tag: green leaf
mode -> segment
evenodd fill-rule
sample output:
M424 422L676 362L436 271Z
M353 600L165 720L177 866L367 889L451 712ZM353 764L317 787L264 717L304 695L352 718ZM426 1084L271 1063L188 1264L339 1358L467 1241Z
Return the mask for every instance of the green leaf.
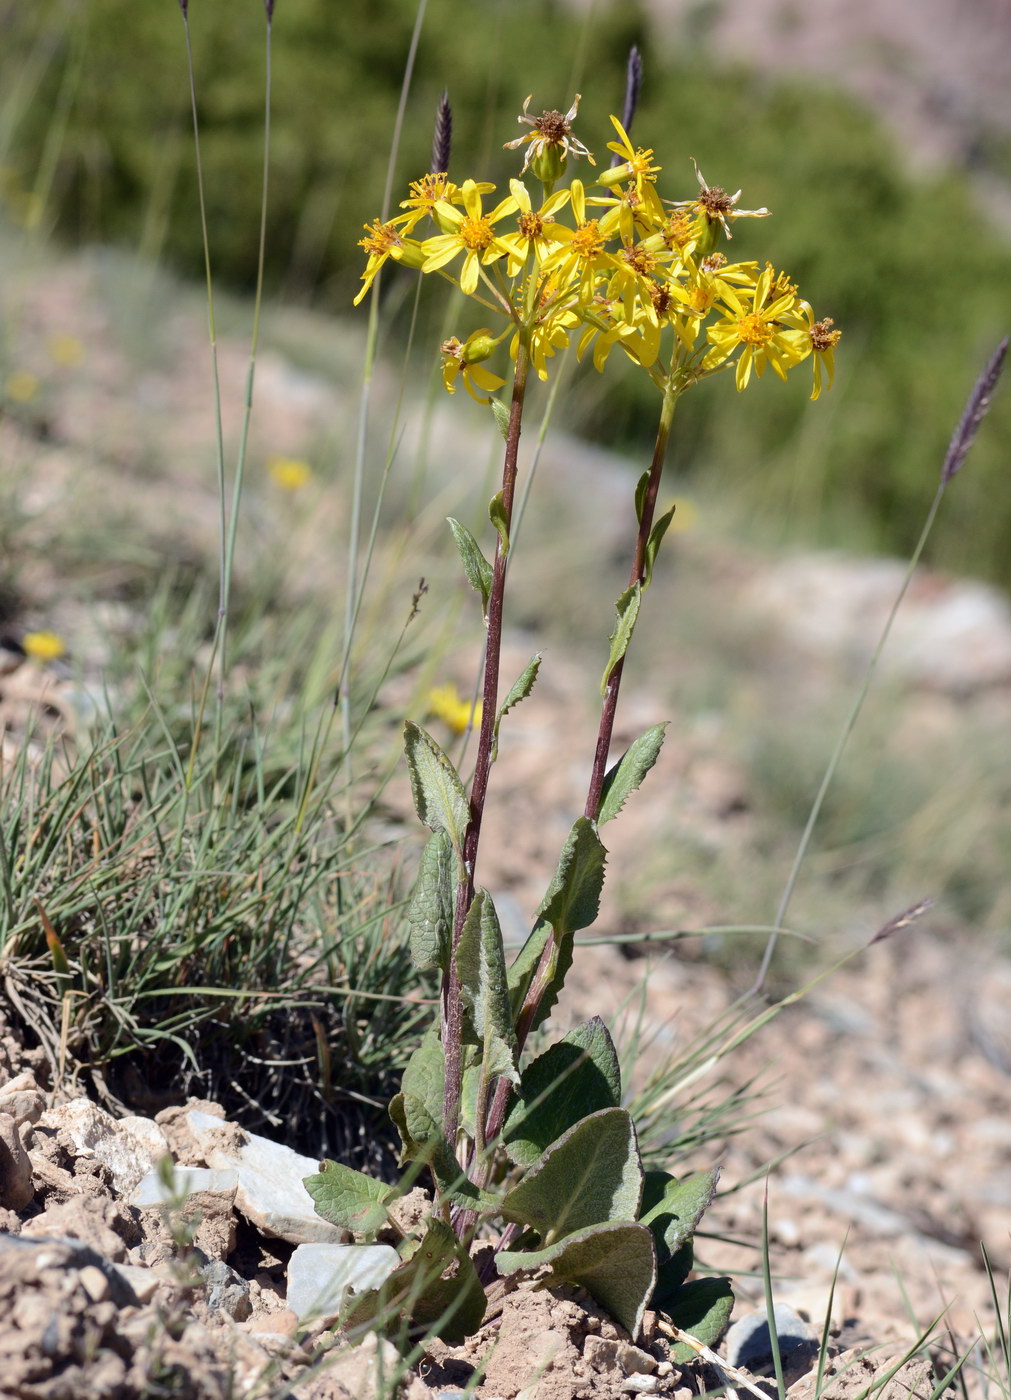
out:
M481 596L483 614L487 614L487 607L492 585L493 568L485 558L473 534L460 522L451 516L447 519L455 540L466 575L471 585Z
M504 441L508 439L508 435L510 419L510 408L492 394L490 398L490 404L499 430Z
M448 968L454 915L455 877L452 843L446 831L436 831L429 839L422 852L417 879L407 912L412 960L419 970L438 968L445 974Z
M672 506L668 511L656 520L648 537L645 554L644 566L643 589L648 588L650 584L656 557L665 534L674 516L676 507Z
M572 962L573 933L593 923L598 913L607 853L597 834L593 823L581 816L573 825L559 858L558 866L538 911L535 927L509 970L509 984L513 1016L517 1016L535 973L543 950L553 933L556 942L550 979L533 1024L534 1028L544 1020L554 1005Z
M655 763L663 743L665 735L666 722L653 726L637 739L633 743L606 775L603 783L600 810L597 821L598 827L617 816L629 795L639 787L645 776Z
M619 1063L610 1034L598 1016L575 1028L531 1063L523 1073L518 1096L504 1125L503 1140L506 1153L515 1164L531 1166L548 1146L587 1114L619 1105L621 1092Z
M636 1223L609 1223L592 1226L568 1236L549 1247L535 1251L503 1250L496 1257L497 1268L504 1274L546 1266L551 1268L550 1282L572 1282L581 1285L635 1338L641 1325L643 1313L653 1292L656 1270L652 1236L648 1230Z
M516 1084L520 1081L515 1065L516 1040L510 1009L502 934L491 897L483 888L476 893L462 930L456 953L456 964L460 982L461 997L476 1037L482 1046L482 1072L486 1079L502 1074Z
M489 517L500 538L500 546L503 557L508 556L510 546L508 525L502 492L500 491L493 498L489 506Z
M665 1310L672 1323L706 1346L716 1347L728 1325L734 1302L733 1292L729 1279L706 1277L683 1285L678 1292L673 1306ZM681 1366L694 1359L696 1353L684 1342L671 1348L670 1358L673 1363Z
M425 1234L409 1259L393 1270L382 1286L353 1297L341 1312L340 1322L343 1329L371 1327L394 1340L410 1342L416 1335L432 1333L451 1345L458 1345L481 1326L487 1300L470 1257L446 1222L433 1216L427 1220Z
M672 1178L668 1180L659 1199L640 1215L640 1221L651 1229L656 1239L658 1256L661 1265L681 1248L684 1243L692 1237L702 1217L714 1198L721 1168L717 1168L693 1174L679 1182Z
M388 1216L386 1204L398 1194L395 1188L380 1182L362 1173L330 1160L326 1160L321 1164L319 1173L303 1178L303 1183L314 1204L314 1209L324 1220L359 1234L373 1234L382 1227Z
M584 1227L610 1221L634 1221L640 1203L643 1175L634 1127L629 1112L620 1108L607 1108L588 1115L557 1139L502 1201L501 1212L508 1219L535 1229L546 1245Z
M656 1286L650 1304L651 1308L667 1311L676 1300L678 1293L694 1266L694 1248L692 1240L687 1240L677 1252L663 1263L658 1265Z
M483 1213L498 1212L499 1197L480 1189L466 1177L442 1132L441 1124L422 1102L409 1093L403 1091L391 1101L388 1111L400 1134L402 1142L401 1164L407 1161L422 1161L429 1167L443 1198L451 1203Z
M610 653L601 683L601 692L605 694L608 682L615 668L626 652L632 636L640 607L642 590L641 586L637 581L633 586L625 590L616 601L617 622L610 638Z
M408 720L404 726L406 752L414 801L420 820L434 831L445 832L459 855L469 818L469 804L461 781L453 765L438 745L425 730Z
M498 740L501 723L505 715L516 705L529 696L536 681L542 657L541 653L536 653L530 660L520 676L510 689L496 716L494 727L494 740L493 761L497 754Z
M433 1025L426 1031L418 1045L409 1058L401 1082L402 1092L421 1102L434 1120L438 1120L442 1112L445 1068L444 1054L438 1025Z
M651 471L648 469L642 473L637 482L635 492L635 510L637 523L641 525L643 508L646 494L650 482Z

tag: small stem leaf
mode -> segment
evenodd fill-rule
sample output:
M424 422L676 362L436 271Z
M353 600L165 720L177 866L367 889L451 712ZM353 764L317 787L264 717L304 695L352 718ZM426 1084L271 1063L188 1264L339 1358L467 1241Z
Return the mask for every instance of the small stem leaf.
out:
M508 436L510 420L510 408L493 394L490 398L490 404L498 428L504 441L508 441Z
M417 880L407 912L412 960L419 970L437 968L445 974L449 963L454 912L455 876L452 843L446 831L437 831L430 837L421 855Z
M456 959L461 995L476 1038L483 1047L482 1073L486 1080L502 1074L517 1084L520 1078L515 1066L515 1033L511 1017L502 936L494 906L488 891L481 889L475 896L463 927L457 948Z
M621 1097L620 1068L613 1042L604 1024L598 1016L575 1028L531 1063L522 1074L519 1094L504 1125L503 1144L510 1160L519 1165L530 1167L553 1142L582 1118L601 1109L619 1106Z
M536 653L530 660L520 676L510 689L496 716L494 727L494 740L493 761L497 756L498 740L501 723L505 715L516 705L529 696L536 681L542 657L542 653Z
M655 764L664 740L666 723L654 725L637 739L606 775L603 783L600 810L597 823L598 827L617 816L628 796L639 787L645 776Z
M657 1280L650 1306L656 1310L668 1311L692 1269L694 1264L694 1246L692 1240L687 1240L678 1251L663 1263L658 1265ZM654 1233L654 1244L657 1238Z
M341 1312L340 1323L345 1330L369 1327L399 1342L406 1322L409 1341L419 1334L434 1334L450 1345L458 1345L481 1326L487 1301L469 1254L456 1238L450 1225L434 1216L427 1219L425 1234L411 1257L393 1270L380 1288L368 1290L352 1298Z
M373 1234L382 1227L388 1216L386 1204L397 1196L397 1189L329 1159L321 1164L319 1173L303 1178L303 1183L314 1204L315 1212L327 1221L360 1234Z
M440 1113L444 1094L445 1060L438 1026L430 1026L407 1062L401 1083L402 1092L423 1104L433 1119L437 1119Z
M593 923L598 913L607 853L589 819L581 816L573 825L559 858L558 866L538 911L534 930L510 969L509 984L514 1015L518 1015L532 982L548 939L553 936L555 945L549 979L542 994L531 1029L543 1022L555 1003L572 963L574 932Z
M467 578L473 588L480 594L482 602L482 613L486 614L491 590L493 574L492 567L485 558L473 534L460 522L451 516L447 520L453 534Z
M642 473L637 482L635 492L635 510L637 523L641 525L643 516L643 508L651 477L651 471L648 469Z
M649 587L656 558L663 539L673 519L677 506L672 506L669 510L656 520L649 535L645 551L643 585L644 589Z
M489 517L500 538L501 551L503 558L508 556L510 546L508 525L502 492L500 491L493 498L489 506Z
M651 1229L656 1239L658 1256L661 1265L679 1250L692 1236L715 1195L721 1169L717 1168L697 1173L678 1181L671 1178L664 1187L662 1197L640 1215L640 1221Z
M619 661L623 659L632 637L641 602L642 586L637 581L633 586L625 590L616 601L617 622L610 638L610 653L601 683L601 692L605 693L609 679Z
M669 1308L664 1309L674 1326L711 1348L718 1344L727 1327L734 1302L734 1296L729 1279L721 1277L705 1277L685 1284L678 1290L675 1300ZM685 1343L679 1343L670 1350L670 1359L676 1365L683 1365L694 1359L696 1353Z
M643 1313L654 1290L656 1268L652 1236L648 1230L636 1223L609 1223L589 1227L538 1251L501 1250L496 1258L497 1268L504 1274L546 1266L551 1268L550 1283L572 1282L581 1285L635 1338L641 1325Z
M453 765L439 746L425 730L408 720L404 728L406 753L414 802L420 819L432 830L446 832L455 850L459 855L469 818L469 806L463 785Z
M548 1243L589 1226L609 1222L634 1220L640 1203L643 1175L634 1126L626 1109L607 1108L588 1115L557 1139L502 1201L502 1214L510 1221L532 1227Z

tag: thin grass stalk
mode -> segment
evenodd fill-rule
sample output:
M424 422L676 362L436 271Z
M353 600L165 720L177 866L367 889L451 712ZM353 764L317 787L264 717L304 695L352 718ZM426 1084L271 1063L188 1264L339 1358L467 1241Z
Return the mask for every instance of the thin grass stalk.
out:
M772 1284L768 1213L768 1180L766 1180L763 1203L761 1250L762 1262L762 1274L765 1297L767 1323L777 1389L780 1400L785 1400L786 1389L781 1351L775 1317L775 1308Z
M1001 374L1008 344L1006 337L997 348L974 385L946 453L937 488L920 535L902 581L863 677L861 686L839 735L808 817L773 923L777 931L769 938L752 992L756 995L762 990L778 940L778 929L782 927L826 796L848 742L861 712L897 614L907 592L930 534L948 484L962 467L991 401L992 395Z
M257 271L249 360L244 397L244 409L227 532L218 627L218 680L216 726L216 746L220 752L222 733L224 695L227 677L227 627L240 507L247 459L248 441L252 410L256 361L259 343L262 312L270 161L272 75L272 7L266 8L264 114L263 153Z
M379 287L375 286L370 302L356 437L346 577L345 636L339 671L337 694L341 715L345 772L349 790L351 786L351 700L349 676L351 657L359 608L358 596L365 583L359 580L359 557L368 434L368 422L379 329ZM406 62L387 166L381 213L383 223L388 219L395 170L408 98L428 0L419 0L417 12Z

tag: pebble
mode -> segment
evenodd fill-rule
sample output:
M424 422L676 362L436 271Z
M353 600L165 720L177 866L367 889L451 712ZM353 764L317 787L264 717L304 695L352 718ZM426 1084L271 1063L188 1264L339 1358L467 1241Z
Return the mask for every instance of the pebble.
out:
M764 1309L743 1317L731 1327L726 1337L725 1352L730 1366L744 1368L757 1375L771 1374L773 1365L772 1344L767 1315ZM813 1330L793 1309L782 1303L776 1303L774 1309L774 1319L783 1369L788 1382L806 1373L818 1352L819 1342Z
M287 1304L300 1320L310 1317L333 1318L339 1313L345 1291L350 1286L357 1292L380 1286L400 1261L395 1249L388 1245L356 1245L312 1243L299 1245L294 1251L288 1264Z

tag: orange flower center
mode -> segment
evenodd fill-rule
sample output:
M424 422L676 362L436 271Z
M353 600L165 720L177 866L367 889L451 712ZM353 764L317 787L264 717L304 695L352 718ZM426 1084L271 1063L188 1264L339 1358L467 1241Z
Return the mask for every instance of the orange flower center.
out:
M519 231L524 238L531 242L543 235L544 229L544 221L540 214L532 212L523 212L519 220Z
M738 321L738 335L741 343L755 347L762 347L766 345L772 340L774 332L771 326L755 313L750 313Z
M490 246L494 238L492 227L485 216L477 219L464 218L459 230L459 237L466 248L477 251L484 251Z
M821 321L815 322L810 331L810 336L813 350L823 352L834 347L838 342L842 334L841 330L832 329L835 321L831 318L826 318Z
M371 226L365 224L366 237L359 241L359 245L366 249L370 256L388 254L393 248L402 246L400 235L393 223L382 224L377 218Z
M598 220L589 220L581 225L576 231L571 241L571 245L575 253L582 258L590 258L602 252L604 247L604 240L599 230Z

